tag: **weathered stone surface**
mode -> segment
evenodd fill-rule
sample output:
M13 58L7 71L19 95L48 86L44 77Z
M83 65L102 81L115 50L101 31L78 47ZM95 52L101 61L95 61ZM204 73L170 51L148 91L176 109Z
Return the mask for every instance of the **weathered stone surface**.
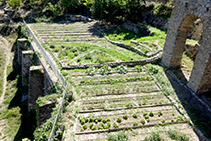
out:
M30 66L29 79L29 91L28 98L29 106L28 104L29 108L29 111L33 109L35 109L36 105L36 101L39 96L44 96L44 70L42 66L32 66L31 68Z
M29 71L30 66L33 64L33 56L34 52L31 50L27 50L29 51L22 51L22 63L21 67L22 77L22 84L23 86L28 85L28 81Z
M22 57L22 51L23 51L28 49L27 44L27 39L18 39L18 48L17 46L18 54L18 63L21 64L22 63L22 59L21 61Z
M211 26L211 1L201 0L191 0L187 1L181 0L176 0L174 6L167 35L166 41L164 46L162 62L168 67L180 67L181 63L182 55L185 49L185 42L187 38L188 33L192 27L193 23L200 18L203 26L200 46L196 56L193 69L189 81L188 86L196 92L200 93L205 92L211 90L211 84L210 77L211 73L210 71L211 67L210 66L211 63L210 58L210 50L211 38L210 34L211 32L209 29Z

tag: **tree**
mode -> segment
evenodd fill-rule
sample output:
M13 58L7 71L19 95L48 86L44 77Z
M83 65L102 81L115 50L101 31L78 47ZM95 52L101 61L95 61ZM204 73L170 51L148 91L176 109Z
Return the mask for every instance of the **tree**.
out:
M13 8L20 7L18 6L23 6L24 4L23 5L22 0L10 0L6 1L7 4Z

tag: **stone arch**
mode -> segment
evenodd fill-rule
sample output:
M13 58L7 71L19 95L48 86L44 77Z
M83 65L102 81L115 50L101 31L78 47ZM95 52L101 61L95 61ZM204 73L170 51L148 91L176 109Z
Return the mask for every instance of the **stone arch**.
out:
M203 28L200 43L201 43L197 54L195 60L194 64L188 84L188 85L194 92L201 93L206 92L211 90L211 9L211 1L205 0L192 0L188 1L180 0L176 0L170 21L169 27L164 47L163 54L162 63L168 67L173 68L180 67L183 51L184 53L184 47L187 37L188 30L190 29L193 22L200 18L203 24Z

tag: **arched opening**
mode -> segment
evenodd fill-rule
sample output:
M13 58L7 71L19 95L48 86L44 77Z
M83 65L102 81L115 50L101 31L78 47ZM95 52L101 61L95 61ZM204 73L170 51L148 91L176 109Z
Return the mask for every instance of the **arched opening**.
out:
M190 76L193 68L195 59L201 43L202 39L200 38L202 38L201 34L202 36L203 25L200 18L197 18L191 25L190 23L191 28L189 30L187 34L187 38L185 44L185 46L181 61L181 71L186 80L189 81Z
M203 27L203 26L199 17L193 14L190 14L184 18L177 31L179 31L176 33L178 33L176 37L175 44L173 51L173 55L170 63L170 67L175 68L176 68L177 72L177 75L183 80L187 82L189 79L191 74L195 59L197 53L200 46L201 35ZM199 23L200 23L200 27L199 27ZM198 27L200 28L199 30ZM197 35L196 33L197 31Z

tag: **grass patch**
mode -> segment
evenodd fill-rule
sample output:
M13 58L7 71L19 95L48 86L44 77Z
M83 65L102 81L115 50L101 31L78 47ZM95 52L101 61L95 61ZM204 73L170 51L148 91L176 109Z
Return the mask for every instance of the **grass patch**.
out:
M67 59L69 60L69 64L73 64L77 63L78 64L93 63L97 63L114 62L117 60L127 61L134 60L139 60L146 59L146 57L138 55L138 54L128 50L122 50L121 52L113 48L99 47L101 46L88 44L78 43L70 43L63 45L62 45L58 43L58 44L55 45L58 47L52 48L51 46L50 50L55 53L58 54L58 57L60 60Z
M3 89L3 83L4 73L5 65L6 61L5 63L5 57L4 52L2 48L0 48L0 97L2 95Z

